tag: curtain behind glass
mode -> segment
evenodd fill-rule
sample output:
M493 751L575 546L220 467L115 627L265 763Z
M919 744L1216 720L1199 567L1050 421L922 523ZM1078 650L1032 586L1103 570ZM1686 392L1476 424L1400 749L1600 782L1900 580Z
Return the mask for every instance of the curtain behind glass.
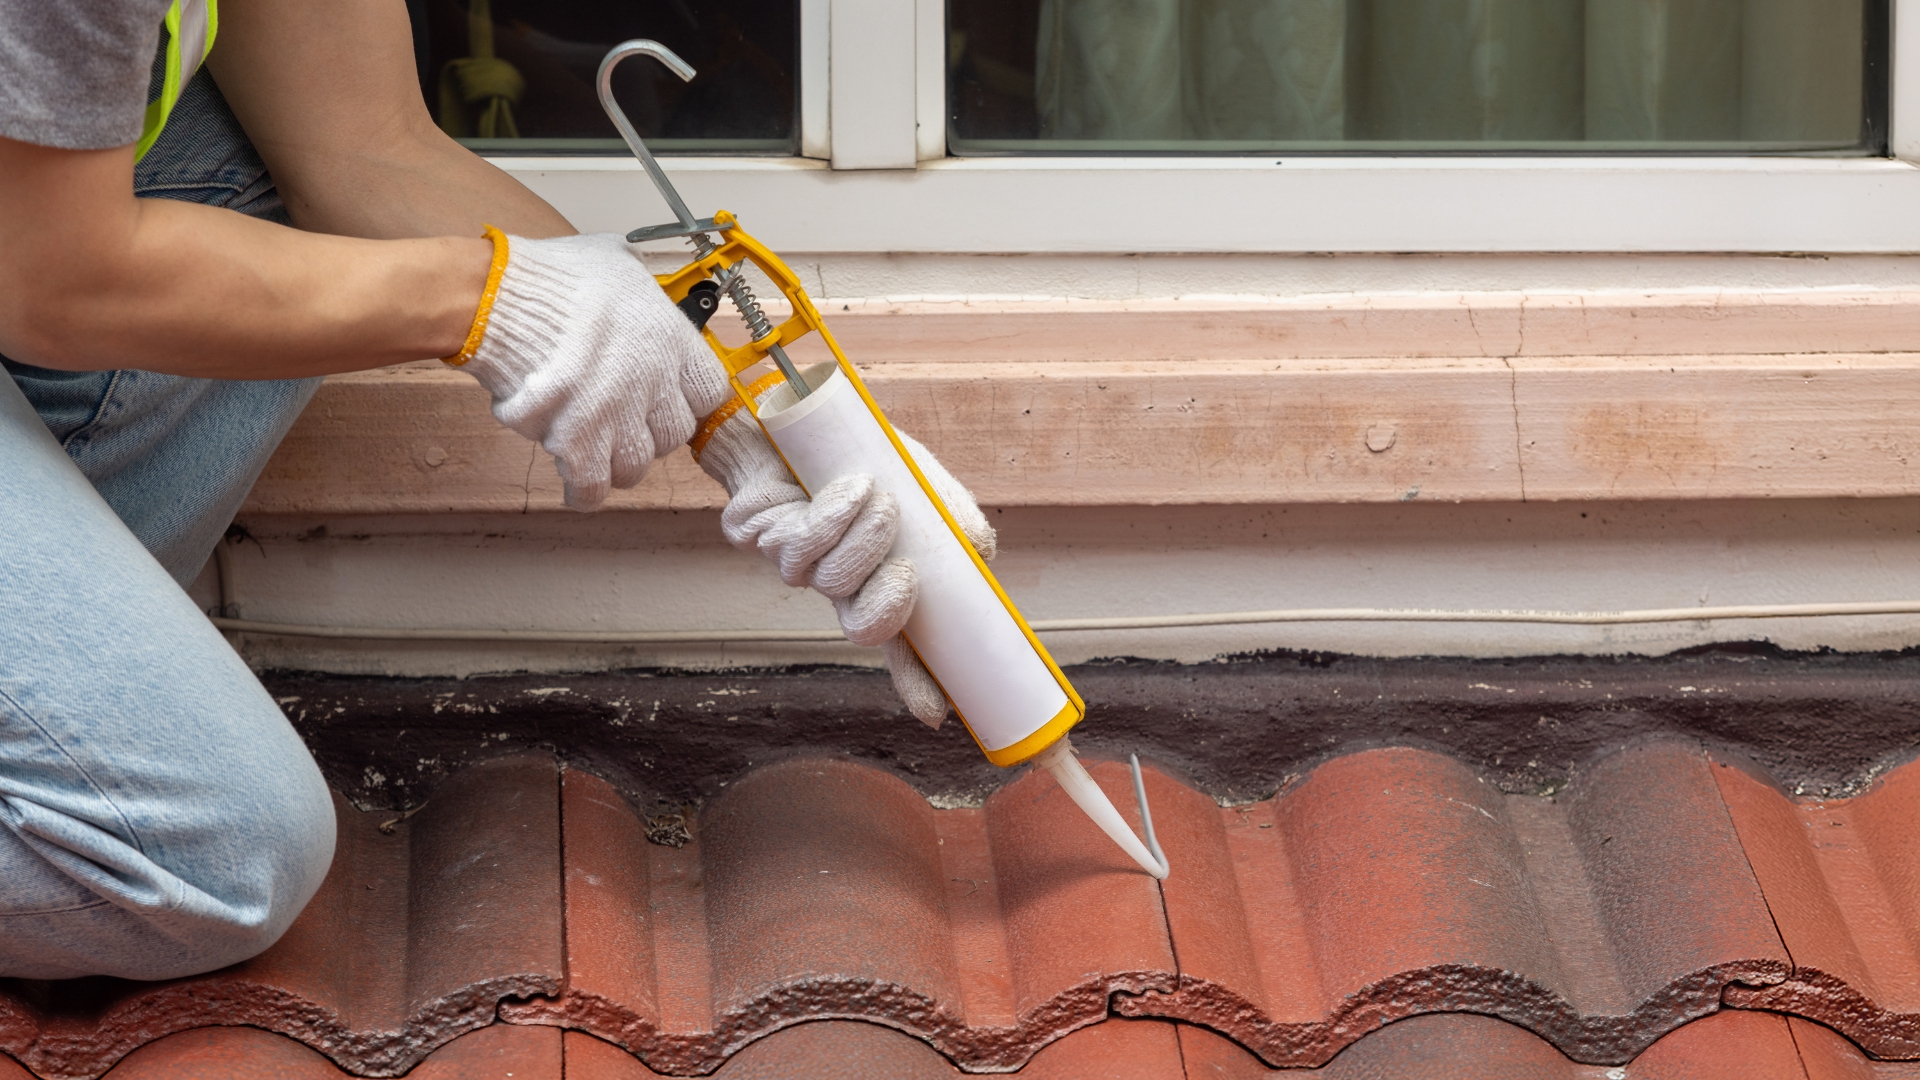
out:
M1747 0L1588 0L1586 10L1585 137L1598 140L1723 140L1737 138L1741 127L1743 11Z
M1076 140L1279 139L1338 139L1344 135L1346 0L1041 0L1035 77L1040 136Z
M1401 141L1430 140L1568 140L1581 138L1582 0L1377 0L1354 7L1368 9L1367 22L1354 25L1366 41L1366 96L1349 114L1348 137Z
M1183 70L1186 134L1195 138L1219 140L1333 140L1345 137L1347 0L1188 0L1182 16L1183 45L1190 57Z
M1126 140L1163 140L1183 138L1181 93L1182 43L1179 0L1042 0L1036 55L1036 102L1043 136L1077 139Z
M1356 140L1390 146L1470 143L1557 148L1666 145L1851 147L1860 140L1863 121L1864 0L1039 0L1033 92L1038 139L1176 149L1185 140L1242 148L1295 144L1331 148ZM993 0L951 0L956 6Z

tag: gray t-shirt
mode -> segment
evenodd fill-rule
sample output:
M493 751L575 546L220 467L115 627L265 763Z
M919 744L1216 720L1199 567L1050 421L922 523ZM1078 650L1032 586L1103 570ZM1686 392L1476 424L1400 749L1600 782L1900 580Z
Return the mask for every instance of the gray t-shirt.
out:
M150 75L169 0L0 0L0 136L29 143L66 149L104 149L135 143L141 136Z

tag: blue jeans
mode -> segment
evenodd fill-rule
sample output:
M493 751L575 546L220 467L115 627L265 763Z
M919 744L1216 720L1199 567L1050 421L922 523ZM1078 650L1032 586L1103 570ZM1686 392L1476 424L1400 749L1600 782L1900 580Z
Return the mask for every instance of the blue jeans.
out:
M0 824L0 976L59 978L98 974L153 980L210 970L250 957L274 943L320 885L333 856L335 818L329 793L311 756L268 694L181 588L200 570L276 445L310 397L318 380L245 382L192 379L131 370L67 373L7 362L0 383ZM136 194L206 203L285 222L271 179L205 72L191 82L159 142L136 169Z

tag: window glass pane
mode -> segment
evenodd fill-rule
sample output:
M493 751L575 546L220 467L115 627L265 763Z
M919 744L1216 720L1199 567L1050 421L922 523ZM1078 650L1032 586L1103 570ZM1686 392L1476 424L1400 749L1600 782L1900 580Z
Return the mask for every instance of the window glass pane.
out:
M1434 151L1880 153L1884 142L1887 0L949 0L949 140L953 153Z
M655 152L732 152L790 154L796 150L798 125L798 0L410 0L423 91L436 121L470 147L491 152L628 152L598 103L594 80L600 60L614 45L631 38L652 38L670 47L698 70L697 78L685 84L659 64L643 57L627 59L614 71L615 96Z

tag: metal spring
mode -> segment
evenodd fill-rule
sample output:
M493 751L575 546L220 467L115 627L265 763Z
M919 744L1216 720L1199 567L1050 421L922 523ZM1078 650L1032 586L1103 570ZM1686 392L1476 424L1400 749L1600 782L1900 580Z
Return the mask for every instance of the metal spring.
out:
M728 279L723 287L736 306L753 340L761 340L773 332L773 328L761 309L745 278L744 265L737 265L728 273Z
M758 341L772 332L773 328L761 309L745 277L745 263L740 263L728 269L717 272L715 278L734 303L753 340ZM699 258L704 258L717 249L706 233L696 233L689 237Z
M746 279L746 264L741 262L715 274L714 279L733 301L749 332L751 341L757 342L774 336L775 330L761 309ZM770 343L766 351L783 377L792 388L798 400L810 396L810 388L782 347L776 343ZM705 233L695 233L689 238L702 259L717 249Z

